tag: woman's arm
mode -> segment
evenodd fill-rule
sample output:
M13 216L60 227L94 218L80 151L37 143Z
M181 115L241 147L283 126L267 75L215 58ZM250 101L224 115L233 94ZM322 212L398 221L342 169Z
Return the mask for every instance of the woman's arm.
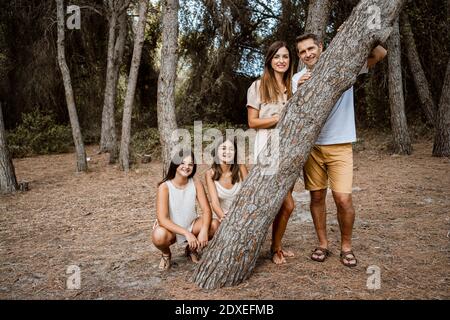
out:
M243 181L248 176L248 172L247 168L244 164L240 164L239 167L240 173L242 177Z
M203 185L200 180L194 178L194 181L196 189L197 196L197 200L202 211L202 220L203 224L197 238L200 244L200 249L206 246L208 242L208 235L211 222L212 218L211 209Z
M190 233L189 231L176 224L170 219L169 208L169 193L168 188L164 182L158 188L156 200L156 212L159 225L174 233L179 234L185 236Z
M257 129L266 129L271 128L277 124L279 120L279 116L277 115L274 116L269 118L262 118L264 119L259 118L259 110L256 109L250 106L247 106L248 114L248 124L250 128Z
M211 202L211 206L214 211L218 216L220 220L221 221L225 215L220 205L220 202L218 196L216 187L214 182L212 178L212 168L205 173L205 179L207 186L208 192L210 196Z

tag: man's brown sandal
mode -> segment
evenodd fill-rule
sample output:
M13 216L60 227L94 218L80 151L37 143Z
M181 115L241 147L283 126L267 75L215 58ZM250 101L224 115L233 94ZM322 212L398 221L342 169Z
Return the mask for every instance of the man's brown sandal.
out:
M331 255L331 253L328 249L320 247L317 247L312 251L311 258L314 261L320 262L324 262L327 258L327 257Z
M170 268L171 264L171 254L167 255L162 254L159 266L160 271L161 270L168 270Z
M349 267L353 267L357 266L357 260L352 250L348 251L341 251L340 258L341 261L344 266Z

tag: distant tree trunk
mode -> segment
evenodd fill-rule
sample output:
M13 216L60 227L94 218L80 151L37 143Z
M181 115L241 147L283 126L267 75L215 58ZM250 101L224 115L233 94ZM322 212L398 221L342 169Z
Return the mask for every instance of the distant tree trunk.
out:
M408 14L404 11L401 15L400 23L401 27L401 33L403 37L403 42L407 56L409 65L423 110L427 119L428 123L434 126L435 120L435 116L437 108L433 100L429 85L420 61L419 56L409 21Z
M323 42L324 40L327 26L332 5L332 1L328 0L310 0L308 10L307 19L305 27L305 33L312 33L318 35ZM304 68L304 64L299 59L298 70L299 71Z
M145 29L147 18L148 0L139 0L139 18L136 30L133 53L128 82L123 113L121 142L120 153L120 165L121 169L127 172L129 171L129 149L131 130L131 118L135 92L141 57L145 34Z
M391 124L393 135L393 152L399 154L404 154L408 155L412 153L412 147L410 137L408 131L407 122L405 113L403 89L401 62L400 37L398 20L394 23L394 28L387 42L388 49L389 81L389 96L391 116Z
M102 114L101 139L100 140L100 152L106 152L112 150L115 137L115 129L110 127L114 125L114 121L111 122L111 105L113 104L115 97L114 82L114 54L115 32L117 21L117 16L113 13L109 18L109 29L108 44L107 61L106 78L104 94L104 102Z
M450 157L450 60L448 61L446 73L441 95L439 106L437 113L435 125L435 135L433 149L432 155L438 157Z
M305 33L313 33L319 36L323 40L325 36L326 30L331 9L332 2L329 0L310 0L309 3L307 19L305 30Z
M405 0L381 0L375 1L381 11L380 28L371 28L367 21L368 7L374 4L374 0L362 0L356 7L328 48L322 55L316 66L313 77L300 88L287 104L276 127L280 138L278 164L274 163L276 170L269 176L258 163L250 172L239 193L233 202L227 217L222 223L218 231L204 252L202 260L196 269L192 279L198 286L209 289L225 286L236 285L249 277L255 265L269 228L275 217L287 193L293 186L301 173L305 161L335 103L341 96L355 81L369 54L375 45L386 40Z
M432 155L438 157L450 155L450 70L450 63L448 64L445 78L442 90L439 106L436 106L432 97L431 91L420 61L407 13L403 12L401 16L401 28L409 64L413 77L420 101L428 122L435 127L435 134Z
M0 101L0 193L10 193L16 191L18 188L15 172L14 166L9 152L7 146L6 135L3 118L2 106Z
M111 148L109 152L109 164L114 164L117 160L119 151L118 149L115 126L115 108L117 95L117 91L120 74L120 68L122 64L126 38L128 32L128 28L127 13L123 12L119 18L119 33L114 50L116 59L114 65L114 81L113 90L114 90L111 116L109 118L112 135L112 139Z
M175 85L178 56L178 16L179 0L163 0L162 7L162 34L161 67L158 81L157 104L158 127L162 149L163 169L163 176L167 173L171 158L171 152L173 145L171 138L173 131L177 129L175 110Z
M129 4L129 0L116 1L112 0L107 0L107 9L109 21L108 49L107 60L107 68L105 86L103 111L102 112L102 120L100 146L100 152L110 152L110 163L114 163L117 157L117 141L115 129L115 105L117 94L117 87L121 62L123 55L127 31L127 15L126 10ZM115 31L118 27L118 32Z
M56 0L57 8L57 43L58 61L64 84L66 100L68 109L74 143L76 151L77 163L77 171L87 171L87 163L85 149L81 132L76 108L74 98L69 69L66 62L65 53L65 46L64 42L65 38L65 21L64 0Z

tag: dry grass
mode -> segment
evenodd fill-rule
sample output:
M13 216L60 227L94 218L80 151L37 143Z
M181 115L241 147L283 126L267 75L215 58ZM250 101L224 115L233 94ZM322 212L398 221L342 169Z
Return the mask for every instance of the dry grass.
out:
M308 203L298 202L285 236L285 244L297 254L284 266L276 266L270 262L268 253L269 241L265 242L263 252L251 278L237 287L208 291L200 289L188 281L193 267L182 255L183 248L177 248L174 252L176 264L170 272L162 273L158 271L159 254L149 240L153 220L156 184L160 177L161 163L142 164L127 175L116 167L108 166L105 155L96 155L94 146L87 149L91 160L89 174L74 174L74 154L67 154L18 159L14 161L19 180L30 180L31 191L0 197L0 298L7 299L259 299L449 299L449 227L450 190L449 159L431 157L431 141L417 141L414 154L408 157L389 155L383 148L387 142L367 136L355 153L354 203L357 214L354 236L354 248L360 264L355 270L343 267L338 260L339 230L336 222L334 204L329 202L329 233L333 255L323 264L311 261L308 254L317 243L312 223L303 219L308 213ZM77 264L81 269L81 290L66 290L66 267ZM371 264L381 267L381 290L369 291L366 287L367 276L366 270ZM297 196L304 190L299 183L295 189ZM201 174L208 168L201 166L198 172Z

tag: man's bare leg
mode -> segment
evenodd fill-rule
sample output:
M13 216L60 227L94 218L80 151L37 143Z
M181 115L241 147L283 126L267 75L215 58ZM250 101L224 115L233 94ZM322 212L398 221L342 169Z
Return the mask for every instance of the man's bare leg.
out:
M350 252L352 249L352 234L355 218L355 211L352 202L352 197L351 193L342 193L333 191L333 195L335 203L336 203L338 220L340 228L341 234L341 252ZM345 259L345 265L356 265L356 260L354 256L350 259Z
M310 209L314 224L315 229L319 242L319 247L321 248L328 249L328 243L326 227L326 197L327 189L321 189L323 190L310 191L311 200L310 205ZM324 260L326 257L324 252L320 253L313 253L312 258L320 260Z

